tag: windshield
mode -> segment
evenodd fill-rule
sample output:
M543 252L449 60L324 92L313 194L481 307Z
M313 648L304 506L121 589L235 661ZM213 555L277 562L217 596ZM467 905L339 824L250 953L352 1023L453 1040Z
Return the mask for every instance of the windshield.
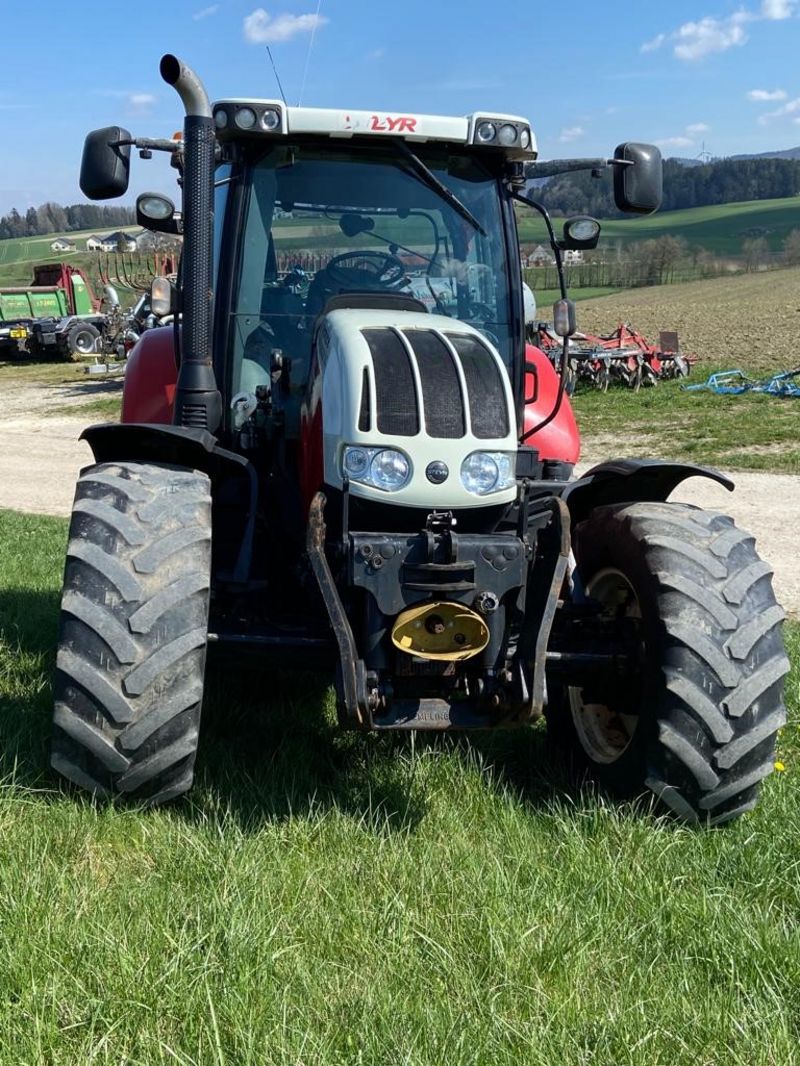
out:
M414 297L430 311L472 323L494 343L509 369L512 361L512 318L498 176L472 155L441 147L417 145L420 160L454 196L447 199L394 145L343 147L326 143L275 146L253 164L246 177L248 192L237 270L231 336L234 391L268 383L271 353L277 347L292 364L292 385L296 387L307 374L314 322L331 297L347 292L387 292Z

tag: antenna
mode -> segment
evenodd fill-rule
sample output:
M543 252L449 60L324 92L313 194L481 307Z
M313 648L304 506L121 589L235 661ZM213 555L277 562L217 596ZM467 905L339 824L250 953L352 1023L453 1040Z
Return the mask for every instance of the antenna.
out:
M274 59L271 52L269 45L265 45L278 86L279 90L284 106L288 106Z
M314 43L316 30L319 20L322 0L318 0L307 53L301 87L298 102L298 108L302 103L302 99L304 94L309 66L310 58Z

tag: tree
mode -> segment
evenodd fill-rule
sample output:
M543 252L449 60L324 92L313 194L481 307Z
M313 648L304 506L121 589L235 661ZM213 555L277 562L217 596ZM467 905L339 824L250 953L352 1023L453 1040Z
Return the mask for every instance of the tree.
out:
M795 229L790 232L783 243L783 251L784 261L789 265L795 265L800 264L800 229Z
M769 247L765 238L761 237L743 241L742 250L747 272L751 272L758 271L764 264L769 256Z

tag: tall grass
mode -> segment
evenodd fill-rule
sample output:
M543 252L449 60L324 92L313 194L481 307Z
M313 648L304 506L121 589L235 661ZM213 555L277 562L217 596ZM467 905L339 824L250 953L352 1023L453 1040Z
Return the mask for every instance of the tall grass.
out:
M1 512L0 531L0 1063L71 1064L448 1064L783 1066L800 1061L799 819L797 798L798 672L790 678L792 722L781 737L782 774L772 777L756 813L724 831L704 832L678 826L650 810L617 805L590 789L574 792L547 751L542 730L430 741L338 734L325 679L281 677L219 665L212 671L196 788L187 801L157 812L101 806L65 790L46 771L50 689L65 522ZM793 628L790 648L797 663L800 638Z

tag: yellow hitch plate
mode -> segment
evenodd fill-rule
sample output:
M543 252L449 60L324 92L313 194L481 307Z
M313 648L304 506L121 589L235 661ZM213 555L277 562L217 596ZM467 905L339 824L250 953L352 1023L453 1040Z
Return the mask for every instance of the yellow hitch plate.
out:
M469 659L483 651L489 642L490 634L487 624L479 614L462 604L450 602L432 602L410 608L399 615L392 630L392 641L398 649L411 655L430 660L457 661Z

